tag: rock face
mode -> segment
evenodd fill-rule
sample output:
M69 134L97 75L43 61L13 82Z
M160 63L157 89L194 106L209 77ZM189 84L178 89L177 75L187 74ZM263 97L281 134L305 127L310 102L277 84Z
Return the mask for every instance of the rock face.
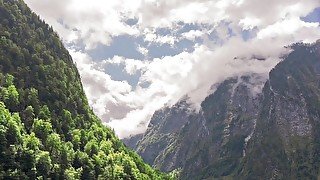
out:
M145 161L153 165L163 171L170 171L176 169L182 169L181 179L200 179L204 177L215 175L220 176L227 173L233 169L243 156L246 142L250 139L254 130L257 118L259 106L260 94L255 94L251 87L259 84L254 84L253 79L259 83L263 82L257 74L251 77L245 77L229 79L220 84L217 89L212 95L208 96L202 104L200 112L194 111L187 102L187 100L182 100L172 107L166 107L156 112L152 118L147 131L141 139L136 145L136 151L143 157ZM222 167L215 172L211 171L212 167Z
M283 61L276 66L270 73L270 79L264 87L262 104L255 132L248 144L247 151L248 155L243 161L243 165L239 171L240 177L257 178L282 179L316 179L319 175L320 155L320 143L319 139L320 131L320 85L320 73L319 69L320 65L320 43L310 45L304 45L300 44L293 46L294 51ZM257 164L257 159L261 162Z
M136 151L143 157L145 161L164 171L171 171L175 169L180 169L180 179L203 179L222 178L249 179L297 179L301 178L316 179L319 173L320 156L320 47L320 42L310 45L298 44L292 45L293 51L271 71L267 80L256 74L226 80L219 85L214 93L210 95L202 102L200 112L192 111L186 100L182 100L172 107L163 108L155 113L145 134L140 136L134 143ZM260 87L264 88L257 92Z
M186 123L189 116L194 112L190 111L189 105L186 100L182 100L174 106L170 108L165 108L158 111L154 114L151 120L147 131L137 145L137 151L142 154L147 163L154 164L157 166L162 166L163 162L157 162L164 160L159 157L161 156L166 157L166 153L172 151L173 145L175 140L181 129ZM160 168L163 170L169 171L177 167L171 163L169 163L173 165L167 165Z

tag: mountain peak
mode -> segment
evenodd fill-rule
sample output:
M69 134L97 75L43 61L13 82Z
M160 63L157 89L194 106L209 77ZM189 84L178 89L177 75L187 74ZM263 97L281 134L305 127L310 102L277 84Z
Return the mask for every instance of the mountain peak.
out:
M151 125L146 132L137 143L136 150L147 162L165 171L180 170L180 179L201 179L220 178L253 179L278 178L282 179L288 177L295 179L299 177L317 177L319 173L317 169L312 168L320 165L320 161L314 158L319 150L318 142L319 110L318 105L320 101L319 75L320 54L318 50L319 42L312 44L299 43L292 45L293 51L269 73L269 80L258 74L253 75L230 78L219 84L214 92L201 103L201 112L186 116L185 109L180 107L178 117L176 111L178 104L156 114L157 125ZM174 131L166 131L165 124L182 122L179 126L175 126ZM304 164L306 168L301 169Z

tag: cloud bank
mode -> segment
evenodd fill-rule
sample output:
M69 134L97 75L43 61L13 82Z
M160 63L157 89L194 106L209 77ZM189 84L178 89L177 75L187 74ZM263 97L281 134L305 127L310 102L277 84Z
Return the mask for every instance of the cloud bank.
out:
M99 117L108 125L114 128L120 138L145 131L149 121L154 112L165 105L171 105L187 94L195 106L199 106L202 100L213 90L211 86L231 77L254 74L259 74L267 79L269 71L279 62L281 57L290 51L283 46L299 41L312 42L320 38L320 19L316 22L306 22L301 19L320 6L319 0L272 0L268 1L254 0L222 0L218 1L200 0L176 0L172 1L140 0L125 1L121 0L98 0L93 2L88 0L69 0L63 1L45 0L41 1L27 0L32 9L54 27L69 47L70 52L79 70L89 102ZM114 38L121 35L144 39L142 43L137 41L137 51L144 55L144 59L125 58L120 56L115 56L101 60L90 57L88 53L88 49L93 49L99 44L110 45ZM127 80L120 81L114 79L114 75L106 70L112 66L123 67L123 72L129 76L139 76L139 81L136 86L130 85ZM164 51L159 53L165 54L160 58L150 57L149 53L151 46L159 46L165 44L173 48L181 48L180 52L174 55L166 55ZM179 46L185 41L192 44L192 50L185 50ZM80 44L84 44L85 48L79 48Z

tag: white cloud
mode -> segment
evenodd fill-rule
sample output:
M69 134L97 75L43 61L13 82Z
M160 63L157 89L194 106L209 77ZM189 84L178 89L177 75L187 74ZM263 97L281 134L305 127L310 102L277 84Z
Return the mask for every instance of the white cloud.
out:
M97 114L100 117L105 121L110 121L110 118L123 118L127 112L131 110L130 104L123 104L122 101L124 98L124 94L128 93L132 91L132 87L128 83L124 81L115 81L111 79L111 76L102 71L100 66L91 59L87 54L70 49L69 50L79 70L84 87L86 93L89 100L89 104L93 107L93 109Z
M97 70L91 61L85 61L78 57L86 56L83 54L72 54L76 61L82 76L85 87L92 105L95 111L101 117L105 117L105 120L109 126L113 127L120 137L125 137L131 134L140 133L144 131L150 118L156 110L166 105L172 105L185 95L188 94L194 104L199 106L200 102L209 94L211 85L216 84L230 77L245 75L249 75L253 73L259 74L266 79L270 70L280 61L279 57L288 51L283 47L291 41L286 38L280 39L269 38L267 39L255 39L245 43L241 38L233 37L228 40L223 46L211 49L204 45L196 47L195 51L189 53L185 52L179 54L175 56L166 56L160 59L156 58L149 62L144 62L137 60L118 57L108 61L112 63L124 64L127 72L132 73L139 71L143 72L140 82L147 82L151 85L146 88L138 87L134 90L126 83L113 81L102 72ZM252 58L256 56L267 58L263 61ZM79 66L79 62L85 62Z
M230 22L240 26L244 29L251 29L254 27L263 28L284 19L304 16L320 4L319 0L271 0L267 1L255 0L218 0L214 1L208 0L178 0L172 1L167 0L161 1L139 0L132 0L128 1L124 0L97 0L93 2L89 0L67 0L63 1L47 0L38 1L34 0L26 0L29 6L55 28L65 41L72 42L83 41L88 49L92 49L99 43L109 45L112 40L112 37L125 34L137 36L144 34L147 41L155 41L159 43L168 43L172 45L177 39L172 36L159 36L144 30L147 28L154 29L164 27L174 30L177 26L177 22L213 25L217 25L222 22ZM129 19L138 19L138 23L134 25L129 25L125 22Z
M153 113L166 104L171 105L188 93L192 102L197 105L209 94L211 86L231 77L255 73L259 74L266 79L270 70L280 61L279 57L288 51L284 46L297 41L313 42L320 37L319 23L309 23L301 21L300 17L308 14L315 8L320 6L320 0L271 0L267 1L255 0L177 0L173 1L169 0L158 1L154 0L98 0L94 1L84 0L67 0L63 1L45 0L40 1L26 0L29 5L57 30L66 42L85 42L86 49L95 48L98 42L108 46L115 36L124 34L129 35L143 37L145 42L152 44L169 44L173 47L183 38L191 40L202 38L204 44L195 44L193 52L182 52L173 56L165 56L161 58L150 58L148 46L138 44L137 50L147 57L148 61L126 58L118 56L99 62L94 61L87 53L70 49L71 54L79 69L89 102L99 117L116 131L121 138L132 134L144 132ZM124 71L130 75L142 73L137 87L132 87L127 81L116 81L102 69L110 64L124 65ZM242 30L256 30L257 35L248 40L242 40ZM186 23L196 25L198 29L179 32ZM126 24L127 19L138 19L137 24L131 25ZM165 35L157 33L159 28L163 28L171 32ZM215 33L215 39L210 39L211 33ZM263 57L263 61L255 59L253 57Z
M304 22L298 18L292 18L288 19L285 19L268 26L265 28L260 30L257 35L257 38L261 39L264 38L268 37L272 37L274 38L283 36L288 35L296 36L296 37L302 33L308 33L315 32L319 31L319 23L308 23ZM315 34L314 33L314 37L317 38ZM300 40L304 40L306 39L302 39ZM310 36L310 35L311 34L307 35Z
M149 51L148 50L148 49L139 45L137 49L138 51L139 52L145 56L148 56Z
M239 21L239 25L242 26L243 29L245 30L249 30L254 28L260 25L260 19L256 18L244 17L246 18L244 18Z
M36 0L26 0L26 3L43 18L54 27L66 42L82 41L86 44L86 49L92 49L99 43L109 45L112 39L112 36L116 36L124 34L133 35L138 34L138 30L134 27L128 25L124 22L129 18L134 18L132 12L139 3L139 1L131 0L130 2L121 0L114 1L96 0L93 2L89 0L66 0L62 1L48 0L34 1Z
M160 35L155 32L155 30L151 30L147 28L143 30L144 38L144 39L146 42L160 44L160 45L164 44L168 44L172 46L173 46L176 41L178 41L178 38L174 36L170 35Z
M194 41L196 38L201 37L204 35L204 32L203 32L199 30L191 30L187 32L181 34L182 36L183 37L189 40Z

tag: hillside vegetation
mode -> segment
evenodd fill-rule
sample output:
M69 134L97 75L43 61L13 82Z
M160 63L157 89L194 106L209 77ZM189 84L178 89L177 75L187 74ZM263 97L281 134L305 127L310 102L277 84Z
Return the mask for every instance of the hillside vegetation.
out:
M171 176L158 172L143 162L141 158L132 151L126 148L121 141L117 138L112 130L104 126L91 110L81 84L80 77L71 57L52 28L31 11L22 0L0 0L0 179L114 179L171 179Z

